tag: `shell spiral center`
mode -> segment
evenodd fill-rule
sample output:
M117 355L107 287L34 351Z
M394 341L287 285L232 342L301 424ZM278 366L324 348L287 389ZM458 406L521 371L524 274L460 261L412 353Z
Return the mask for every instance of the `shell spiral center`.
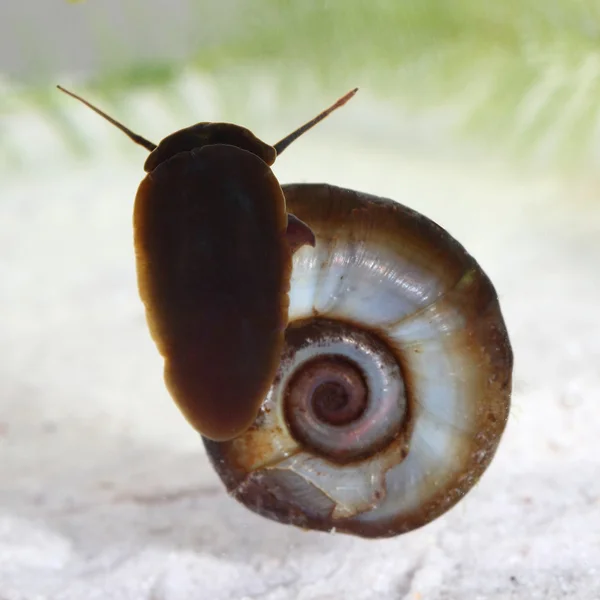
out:
M316 318L292 324L286 334L286 355L282 363L282 379L276 387L276 393L282 397L284 419L293 437L305 447L333 462L351 462L379 451L397 437L406 422L407 402L404 381L397 359L386 345L375 333L347 322Z

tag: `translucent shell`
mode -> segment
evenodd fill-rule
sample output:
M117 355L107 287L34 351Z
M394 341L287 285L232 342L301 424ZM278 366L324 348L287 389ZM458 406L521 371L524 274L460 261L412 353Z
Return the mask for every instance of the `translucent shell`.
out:
M453 507L476 483L494 456L509 414L513 355L493 284L460 244L434 222L394 201L331 186L306 184L283 186L288 211L307 223L316 234L316 247L303 247L293 257L288 329L279 370L253 426L234 440L222 443L204 440L215 469L232 495L253 511L280 522L317 530L334 530L366 537L394 536L424 525Z

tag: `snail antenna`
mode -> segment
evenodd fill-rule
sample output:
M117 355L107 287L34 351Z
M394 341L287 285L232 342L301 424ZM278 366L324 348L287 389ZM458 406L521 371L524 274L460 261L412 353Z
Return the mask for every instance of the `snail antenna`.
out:
M359 88L355 88L339 99L332 105L314 118L297 129L275 144L274 147L278 156L293 142L299 137L324 119L337 109L346 104L357 92Z
M56 86L59 90L81 102L123 132L134 142L142 146L151 152L158 146L143 137L135 133L87 101L81 97L65 89L59 85Z

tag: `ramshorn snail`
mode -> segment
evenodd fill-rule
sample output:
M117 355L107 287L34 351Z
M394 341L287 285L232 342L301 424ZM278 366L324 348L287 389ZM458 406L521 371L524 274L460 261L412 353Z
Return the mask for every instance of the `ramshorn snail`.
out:
M278 185L268 166L289 142L348 99L352 92L304 127L271 148L246 130L218 123L214 140L198 125L172 135L157 147L118 124L133 140L151 150L136 202L136 245L140 286L154 339L166 360L166 379L173 396L186 417L201 434L212 464L231 495L251 510L270 519L308 529L341 532L369 538L396 536L427 524L454 506L477 482L493 458L506 425L510 407L513 355L495 289L473 257L446 231L426 217L392 200L323 184ZM219 338L226 336L238 341L225 347ZM179 371L168 371L173 357Z

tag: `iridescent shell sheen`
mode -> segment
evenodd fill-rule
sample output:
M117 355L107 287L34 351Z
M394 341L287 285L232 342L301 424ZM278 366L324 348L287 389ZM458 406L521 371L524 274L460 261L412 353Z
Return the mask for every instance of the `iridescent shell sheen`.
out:
M316 247L302 247L293 257L288 329L279 370L252 427L227 443L203 440L213 464L230 493L250 509L270 519L308 529L343 532L364 537L390 537L423 526L453 507L478 481L495 454L509 415L513 356L494 286L478 264L456 240L430 219L394 201L323 184L283 185L288 211L304 221L316 233Z

